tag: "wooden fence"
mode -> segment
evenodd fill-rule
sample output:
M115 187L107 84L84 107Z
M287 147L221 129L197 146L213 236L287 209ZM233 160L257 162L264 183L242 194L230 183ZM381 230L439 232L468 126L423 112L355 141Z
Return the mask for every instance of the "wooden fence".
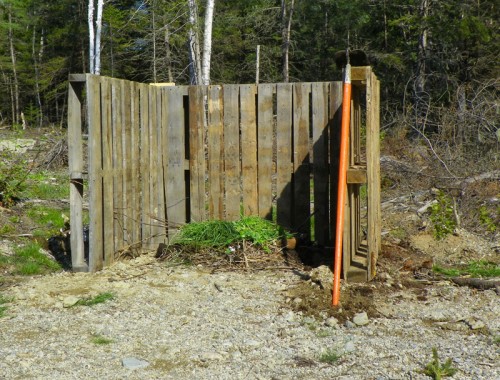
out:
M70 75L68 138L71 192L71 244L74 270L96 271L113 262L121 252L153 249L173 236L179 226L187 222L211 219L235 220L244 215L255 215L276 220L278 224L326 246L331 244L335 213L337 151L336 147L342 94L342 82L211 86L157 86L86 74ZM366 105L366 141L378 140L378 103L372 99L377 82L368 67L359 77L360 88L368 95L365 102L354 98L354 113ZM372 180L378 174L361 159L352 161L349 178L355 178L356 185ZM90 234L88 267L83 257L82 201L88 190ZM363 149L355 136L360 136L362 117L354 118L352 142L362 149L366 158L376 160L376 153L369 143ZM369 245L365 238L357 241L353 237L351 245ZM82 128L88 125L87 150ZM82 122L85 109L87 123Z

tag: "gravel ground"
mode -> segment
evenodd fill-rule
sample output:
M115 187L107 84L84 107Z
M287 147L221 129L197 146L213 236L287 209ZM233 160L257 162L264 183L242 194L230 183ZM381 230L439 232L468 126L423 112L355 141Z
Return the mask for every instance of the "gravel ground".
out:
M492 290L478 291L444 282L432 284L419 291L387 283L365 284L361 286L372 287L377 316L359 314L355 319L339 322L325 314L317 319L296 309L301 300L290 295L292 290L307 281L291 271L219 272L212 274L200 267L167 267L150 256L143 256L126 263L119 263L95 275L64 273L30 279L4 291L3 296L14 298L0 324L0 379L302 379L428 379L421 371L432 358L432 348L436 347L442 361L450 357L458 370L452 379L500 379L500 306L498 295ZM114 293L114 299L98 305L66 307L77 301L104 292ZM332 356L331 364L320 359L328 353Z

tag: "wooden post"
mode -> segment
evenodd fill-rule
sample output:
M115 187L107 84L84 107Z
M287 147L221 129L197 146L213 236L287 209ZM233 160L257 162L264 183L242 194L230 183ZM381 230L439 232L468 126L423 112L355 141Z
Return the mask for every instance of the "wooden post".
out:
M83 86L85 82L85 75L70 75L69 80L70 84L68 98L68 159L70 179L70 227L71 233L70 238L72 265L73 272L84 272L88 271L88 266L85 261L84 252L83 225L83 217L82 213L83 203L83 159L82 136L82 98Z

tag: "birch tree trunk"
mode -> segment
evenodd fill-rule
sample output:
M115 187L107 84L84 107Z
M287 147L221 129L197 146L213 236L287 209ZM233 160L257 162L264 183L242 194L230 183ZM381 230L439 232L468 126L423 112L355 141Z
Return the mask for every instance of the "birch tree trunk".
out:
M210 65L211 61L212 41L212 35L213 15L215 3L215 0L207 0L206 11L205 15L204 38L203 49L202 72L202 84L206 85L210 85Z
M89 70L91 74L95 73L95 42L94 19L94 0L89 0L88 5L88 17L89 39Z
M103 2L103 0L98 0L97 7L96 31L95 52L95 74L100 75L101 67L101 42L102 24Z
M97 0L97 13L94 6L94 0L89 0L88 11L89 42L89 53L90 73L100 75L101 65L101 44L102 22L103 4L103 0ZM94 14L96 13L95 26L94 23Z
M291 5L287 6L287 0L281 0L281 8L282 30L282 63L283 81L288 84L289 80L289 52L290 42L291 26L294 9L294 0L290 0L290 4Z
M196 85L200 84L201 78L200 51L198 29L199 31L198 20L198 13L196 0L188 0L189 12L189 21L190 25L189 34L189 60L190 82L192 85Z

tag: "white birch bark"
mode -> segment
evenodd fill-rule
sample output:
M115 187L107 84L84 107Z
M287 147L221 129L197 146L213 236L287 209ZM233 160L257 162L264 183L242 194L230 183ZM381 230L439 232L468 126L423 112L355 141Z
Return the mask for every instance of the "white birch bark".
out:
M210 69L212 46L212 35L213 15L215 4L215 0L207 0L205 19L203 51L202 68L202 84L206 85L210 85Z
M196 0L188 0L189 12L189 21L190 25L189 34L189 42L190 80L191 84L195 85L200 84L201 76L200 53L199 41L198 32L198 16Z
M88 17L89 39L89 70L92 75L95 71L94 69L95 59L95 43L94 20L94 0L89 0L88 5Z
M101 65L101 42L102 22L103 4L103 0L98 0L97 7L96 29L95 44L95 74L100 75Z

